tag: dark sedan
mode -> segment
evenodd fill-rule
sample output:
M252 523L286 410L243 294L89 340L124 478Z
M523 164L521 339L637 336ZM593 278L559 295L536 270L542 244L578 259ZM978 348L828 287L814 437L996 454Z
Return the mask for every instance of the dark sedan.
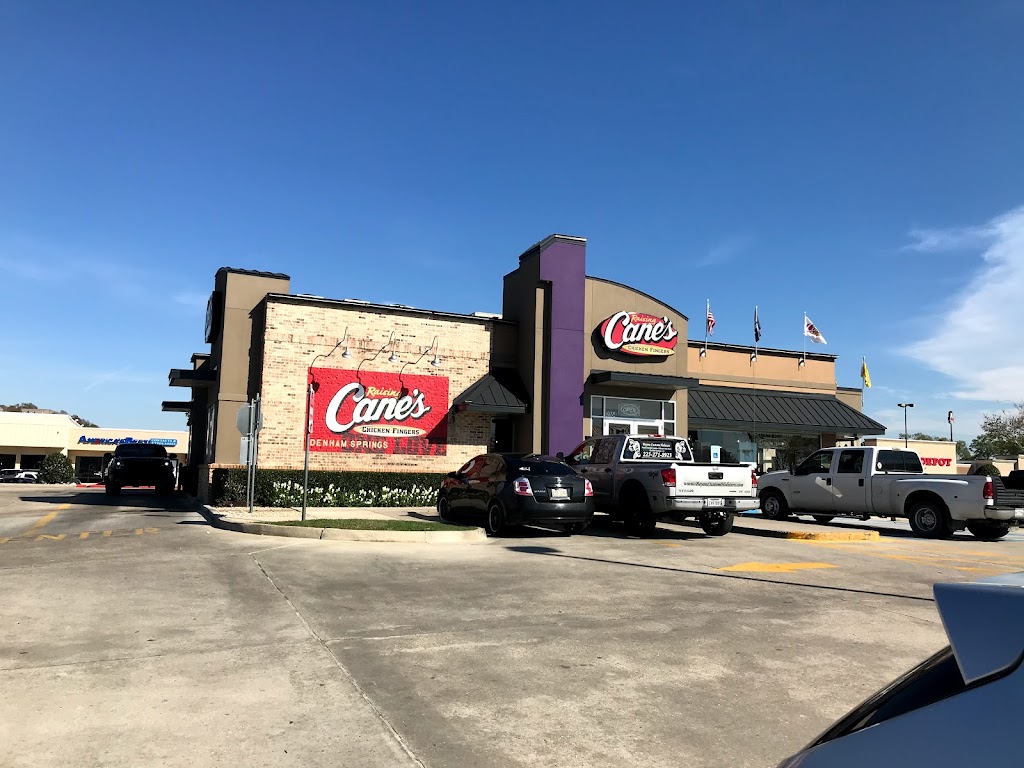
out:
M462 515L480 515L485 517L487 534L494 536L501 535L510 525L529 524L559 526L569 533L581 533L592 521L594 510L593 488L588 480L577 475L573 468L557 458L532 454L491 453L477 456L457 471L449 474L442 483L438 498L438 513L443 518Z

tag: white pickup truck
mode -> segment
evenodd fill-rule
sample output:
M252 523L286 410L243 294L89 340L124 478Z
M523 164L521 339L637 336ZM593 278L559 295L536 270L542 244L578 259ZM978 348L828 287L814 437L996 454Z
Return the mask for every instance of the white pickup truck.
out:
M744 464L700 463L694 461L688 442L684 438L643 435L610 435L586 440L563 459L593 484L596 508L624 521L633 532L646 535L653 532L659 517L676 521L694 517L706 534L720 536L730 532L736 512L758 509L757 479L750 467Z
M791 513L813 515L819 522L827 522L837 516L870 517L907 517L916 534L932 538L945 538L965 527L975 536L984 540L994 540L1006 535L1012 525L1024 522L1024 490L1006 487L1001 479L978 475L946 475L924 474L919 456L914 451L871 447L844 447L818 450L791 471L766 473L759 478L760 507L763 515L771 519L783 519Z

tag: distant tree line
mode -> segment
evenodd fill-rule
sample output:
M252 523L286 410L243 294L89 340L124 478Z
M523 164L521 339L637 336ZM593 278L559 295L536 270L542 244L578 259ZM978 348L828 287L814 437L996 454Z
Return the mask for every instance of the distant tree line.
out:
M19 412L41 410L36 404L29 402L19 403L9 405L4 405L0 404L0 411L5 412ZM54 414L68 415L82 426L94 428L99 426L97 424L76 414L69 414L66 410L53 411Z

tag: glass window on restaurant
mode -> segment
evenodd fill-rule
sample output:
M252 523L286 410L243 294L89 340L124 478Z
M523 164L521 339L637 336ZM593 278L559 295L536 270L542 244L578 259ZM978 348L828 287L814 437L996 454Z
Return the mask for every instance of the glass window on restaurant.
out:
M710 450L713 445L721 446L721 461L728 463L744 463L755 464L758 472L765 472L791 469L821 447L819 435L800 435L760 433L756 434L741 431L696 429L689 432L689 438L696 461L710 461Z
M606 432L675 435L675 402L643 399L596 396L591 396L591 436L603 436Z

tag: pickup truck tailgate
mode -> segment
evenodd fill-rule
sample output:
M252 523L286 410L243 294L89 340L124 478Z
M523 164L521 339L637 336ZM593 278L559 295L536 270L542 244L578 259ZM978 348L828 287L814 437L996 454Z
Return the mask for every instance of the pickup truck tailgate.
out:
M753 495L751 473L750 468L743 465L699 464L676 464L676 486L672 495L727 497L734 497L738 496L749 497Z

